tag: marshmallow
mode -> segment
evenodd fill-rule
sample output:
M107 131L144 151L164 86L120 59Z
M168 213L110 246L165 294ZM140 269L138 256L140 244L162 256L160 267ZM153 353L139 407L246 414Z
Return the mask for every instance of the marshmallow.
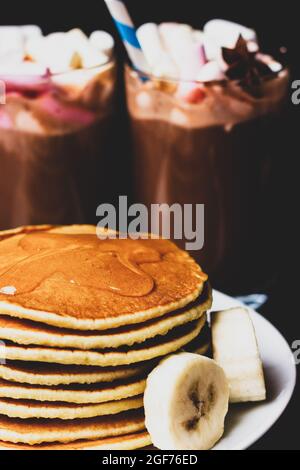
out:
M270 55L260 53L256 55L257 59L269 67L270 71L274 73L279 73L283 68L282 64L281 64L273 59Z
M160 37L159 30L158 26L153 23L147 23L140 27L137 31L137 35L148 64L150 65L153 74L158 77L174 78L178 78L178 70L174 62L170 56L165 51Z
M193 80L197 75L200 69L204 64L204 56L201 57L200 50L201 43L195 41L193 29L189 26L184 24L170 23L162 23L159 28L159 31L164 45L167 50L180 71L180 78L184 80Z
M91 68L91 71L86 71L82 69L78 69L76 70L72 70L66 73L53 76L52 81L53 83L63 87L71 87L77 90L81 91L84 87L88 85L89 81L95 77L95 73Z
M241 34L246 41L252 41L257 42L257 36L255 31L240 24L220 19L216 19L208 22L204 27L204 33L209 35L213 37L221 37L226 40L226 37L231 38L229 39L236 38Z
M108 61L108 56L98 51L91 46L87 45L88 46L83 46L79 49L78 54L79 54L81 67L86 68L92 68L100 66L106 64Z
M197 81L201 82L216 81L223 80L226 78L219 65L215 60L215 62L211 61L204 65L201 69L197 77Z
M80 62L74 66L73 62L73 68L80 68L78 67L89 68L95 67L106 64L108 60L107 54L106 55L98 49L92 45L86 35L79 29L73 29L66 34L66 39L69 44L70 50L72 50L76 57Z
M108 60L107 56L102 53L91 45L88 39L80 29L74 29L67 33L53 33L45 37L31 39L27 41L26 48L27 53L33 60L42 64L49 68L52 73L56 73L65 72L71 69L75 69L83 67L88 68L99 66L105 64Z
M154 67L161 56L164 52L163 46L162 46L157 25L153 23L147 23L137 29L137 36L142 48L142 49L147 61L151 67Z
M195 30L194 29L193 34L194 41L199 43L203 43L203 41L205 36L203 31L199 30Z
M16 52L23 53L24 41L23 35L19 27L9 26L0 27L0 56L8 56L11 54Z
M182 60L185 54L188 50L194 43L193 38L193 32L192 28L187 25L183 24L173 23L162 23L159 27L159 31L165 48L170 55L173 59L177 66L181 69L182 67Z
M240 35L248 42L252 42L257 43L257 37L256 32L252 29L248 28L237 23L219 19L215 19L208 22L204 27L204 32L206 36L214 42L217 46L222 47L233 48L235 45Z
M247 44L248 51L252 53L255 53L259 51L259 47L258 43L253 41L249 41Z
M90 42L92 46L103 53L109 57L111 57L113 53L114 47L114 40L112 36L108 33L104 31L94 31L91 35L89 39Z
M63 35L65 39L69 41L72 46L75 50L79 48L80 46L85 45L87 44L89 40L88 38L82 30L78 28L74 28L66 33L58 33Z
M37 62L50 69L52 73L57 73L65 71L72 67L76 69L77 63L79 67L79 60L73 48L69 46L64 33L54 33L46 37L34 38L28 40L26 44L26 53L33 61Z
M218 61L218 62L222 60L222 52L220 44L207 35L204 35L203 42L206 56L209 61Z
M20 50L18 51L13 51L0 57L0 68L2 71L2 73L9 73L10 69L22 64L24 59L24 51Z
M31 38L41 37L42 35L42 31L40 27L36 25L23 25L25 26L21 26L20 29L24 37L24 39L25 41Z
M30 62L15 62L11 61L10 63L6 62L0 63L0 76L7 76L9 75L19 77L34 76L38 76L43 77L46 73L46 67L42 65L36 63Z

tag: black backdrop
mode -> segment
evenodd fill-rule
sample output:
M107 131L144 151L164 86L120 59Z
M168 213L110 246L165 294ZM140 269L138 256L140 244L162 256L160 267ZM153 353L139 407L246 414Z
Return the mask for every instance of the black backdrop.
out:
M226 2L213 0L204 1L190 0L128 0L127 3L136 25L149 21L161 22L165 20L187 22L200 28L208 19L218 17L240 22L257 30L263 46L267 52L276 52L282 45L288 49L288 61L291 67L293 79L300 79L300 51L299 16L297 12L297 3L291 0L280 2L263 0L239 1L227 0ZM262 310L283 332L290 344L300 337L298 298L299 284L297 273L294 268L297 264L295 256L299 253L296 232L296 220L298 215L299 187L296 163L298 159L298 149L297 144L300 107L291 106L292 120L287 124L291 132L289 145L282 157L282 183L278 189L282 194L282 205L279 209L282 214L282 222L286 228L286 238L274 254L281 266L281 275L272 289L269 302ZM87 32L101 28L107 29L116 35L114 26L103 0L85 0L85 2L65 0L56 1L27 0L23 2L6 2L1 8L0 23L4 25L34 23L39 24L45 32L64 30L79 26ZM297 427L300 408L298 396L300 391L298 386L294 400L278 424L253 448L257 449L300 449ZM122 48L119 43L120 53Z

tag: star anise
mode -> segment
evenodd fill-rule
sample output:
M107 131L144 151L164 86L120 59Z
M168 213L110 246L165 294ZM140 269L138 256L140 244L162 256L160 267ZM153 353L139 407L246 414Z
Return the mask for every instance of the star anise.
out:
M244 38L240 35L234 49L222 48L222 53L223 59L228 66L228 70L226 72L227 77L232 80L237 80L243 88L252 94L257 96L259 93L258 89L264 77L272 75L271 69L257 58L257 54L249 51L247 44Z

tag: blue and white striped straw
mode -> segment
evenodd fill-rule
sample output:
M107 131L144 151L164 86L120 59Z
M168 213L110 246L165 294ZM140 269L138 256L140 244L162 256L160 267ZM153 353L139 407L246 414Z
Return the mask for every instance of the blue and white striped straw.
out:
M136 30L134 26L131 18L125 5L123 1L119 0L105 0L106 3L112 17L118 29L118 30L128 54L135 68L140 71L145 72L149 71L149 68L136 34Z

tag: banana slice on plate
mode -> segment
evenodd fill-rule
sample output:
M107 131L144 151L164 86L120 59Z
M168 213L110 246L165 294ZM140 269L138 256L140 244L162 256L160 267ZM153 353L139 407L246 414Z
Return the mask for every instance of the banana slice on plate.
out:
M223 369L229 383L230 391L230 402L234 403L262 401L266 399L266 390L262 363L259 352L257 341L253 324L247 309L243 308L236 308L211 314L211 319L213 354L214 359Z
M164 450L210 450L222 436L224 431L224 421L228 411L229 393L229 387L223 370L211 359L191 353L181 353L169 357L161 362L151 373L148 377L144 400L146 426L155 447Z

